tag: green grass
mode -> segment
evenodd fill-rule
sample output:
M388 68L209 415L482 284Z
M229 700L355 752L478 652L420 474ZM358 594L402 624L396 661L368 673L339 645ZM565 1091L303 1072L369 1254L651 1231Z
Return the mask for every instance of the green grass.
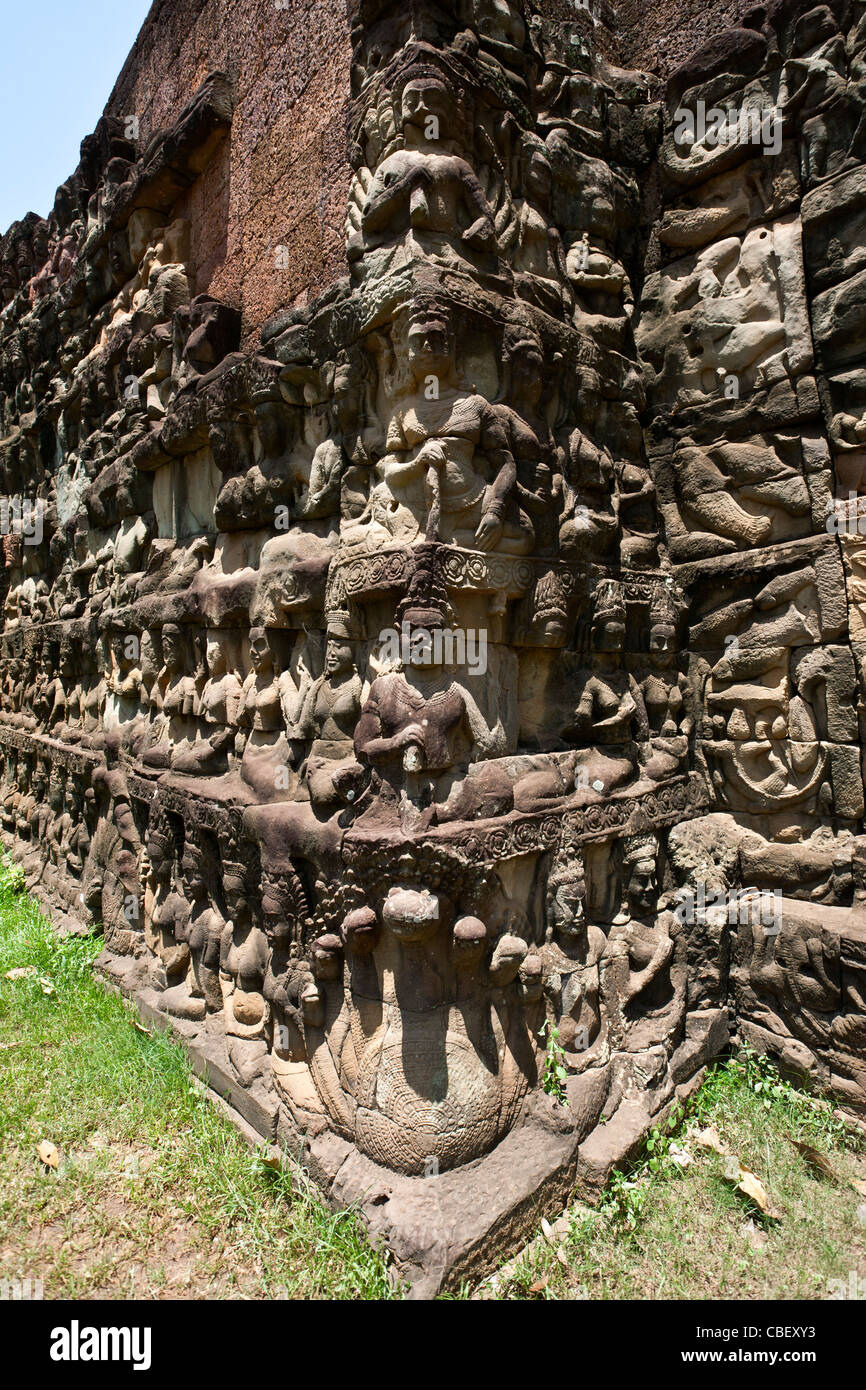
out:
M299 1168L271 1169L204 1095L180 1047L164 1034L143 1032L132 1009L93 978L90 968L101 938L57 937L23 889L21 873L2 858L0 878L0 1277L41 1279L46 1298L394 1298L385 1261L367 1242L355 1212L331 1213ZM766 1060L746 1050L716 1066L684 1115L651 1136L629 1171L614 1175L597 1210L574 1202L549 1239L541 1235L476 1291L465 1284L448 1298L495 1297L507 1299L828 1298L834 1278L847 1283L853 1270L866 1287L866 1197L853 1190L850 1179L866 1180L862 1141L834 1117L832 1107L789 1086ZM761 1179L780 1218L768 1219L725 1176L725 1158L695 1143L694 1132L715 1125L725 1150ZM835 1177L817 1174L791 1141L800 1139L826 1156ZM60 1167L46 1169L35 1152L42 1139L58 1146ZM693 1157L685 1170L677 1166L672 1142ZM31 972L12 981L4 977L16 966Z
M715 1066L685 1114L681 1110L663 1130L653 1130L636 1162L611 1180L597 1209L574 1203L548 1239L541 1234L501 1272L493 1288L479 1289L479 1297L569 1299L829 1299L856 1270L860 1288L866 1288L866 1197L851 1187L851 1179L866 1180L866 1158L861 1137L835 1117L832 1106L795 1088L781 1078L769 1060L746 1049ZM767 1216L725 1176L726 1158L696 1143L695 1134L714 1126L723 1148L762 1181L778 1220ZM834 1176L818 1173L794 1145L798 1139L825 1156ZM683 1169L673 1160L671 1143L693 1160Z
M164 1034L139 1031L131 1008L93 979L89 966L101 947L98 936L57 938L34 902L23 895L21 873L4 860L0 870L0 1277L42 1279L45 1298L204 1297L377 1299L394 1297L383 1258L368 1245L355 1212L331 1213L300 1170L271 1169L204 1096L180 1047ZM42 1139L58 1146L60 1167L46 1169L35 1152ZM16 967L31 967L34 973L8 981L5 974Z

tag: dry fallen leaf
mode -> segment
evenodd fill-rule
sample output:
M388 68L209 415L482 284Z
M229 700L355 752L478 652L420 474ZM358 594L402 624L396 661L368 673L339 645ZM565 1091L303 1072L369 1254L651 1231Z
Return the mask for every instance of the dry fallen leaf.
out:
M689 1138L700 1147L710 1149L724 1157L727 1152L724 1147L717 1129L714 1125L690 1134Z
M731 1156L724 1165L724 1175L727 1180L735 1182L737 1189L750 1199L757 1208L770 1219L777 1220L784 1214L771 1203L763 1183L754 1173L742 1167L737 1158Z
M132 1019L133 1025L136 1029L138 1031L146 1036L151 1037L153 1036L153 1032L142 1024L137 1019Z
M54 1144L46 1140L42 1140L37 1147L37 1154L42 1163L49 1167L56 1169L59 1165L60 1157L59 1152Z
M553 1243L553 1232L550 1224L546 1218L541 1218L541 1229L544 1236L547 1241Z
M530 1286L528 1292L531 1293L540 1293L546 1288L549 1282L549 1275L544 1275Z
M765 1215L774 1220L781 1219L783 1212L771 1203L763 1183L756 1175L747 1170L741 1169L740 1180L736 1187L754 1202Z
M556 1250L556 1257L564 1269L569 1270L569 1264L564 1252L559 1246Z
M837 1182L837 1176L826 1156L812 1146L801 1140L791 1139L792 1144L800 1153L808 1166L813 1172L828 1178L833 1182Z
M6 979L12 981L23 978L27 978L36 974L36 967L32 966L14 968L4 974Z
M52 982L47 977L41 976L39 979L39 983L42 989L43 994L50 996L55 992L55 988Z
M850 1182L852 1188L862 1196L866 1197L866 1181L859 1179L851 1179Z

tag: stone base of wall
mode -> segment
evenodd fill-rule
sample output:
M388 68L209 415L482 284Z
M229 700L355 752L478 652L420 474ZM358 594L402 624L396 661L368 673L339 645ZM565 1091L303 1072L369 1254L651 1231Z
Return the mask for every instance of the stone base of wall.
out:
M311 1174L329 1203L337 1208L356 1207L373 1243L389 1249L395 1281L406 1285L411 1297L420 1300L489 1274L534 1233L542 1217L557 1215L574 1194L590 1204L597 1201L612 1171L638 1151L651 1126L660 1123L676 1102L685 1100L704 1080L707 1065L729 1044L728 1011L719 1009L689 1016L686 1039L651 1086L641 1091L637 1085L646 1057L615 1053L607 1063L567 1082L568 1107L541 1093L532 1097L520 1124L490 1154L456 1171L415 1178L398 1175L374 1162L329 1130L301 1133L283 1111L269 1083L268 1071L245 1083L230 1055L220 1016L210 1016L202 1027L170 1016L160 1009L158 992L142 985L142 969L134 958L118 956L105 949L95 962L98 973L135 1005L145 1025L170 1031L187 1053L194 1070L245 1135L273 1145Z
M222 1014L208 1014L201 1024L173 1016L160 1007L160 993L150 983L147 952L123 956L105 947L94 964L100 978L134 1005L146 1027L169 1031L184 1050L207 1091L249 1141L263 1143L310 1174L331 1207L357 1210L372 1243L391 1252L393 1279L419 1300L485 1277L532 1236L542 1217L556 1216L574 1195L591 1204L598 1200L611 1174L639 1150L649 1130L702 1083L708 1064L729 1045L730 1026L727 1008L706 1009L686 1015L685 1037L670 1057L662 1046L643 1053L613 1052L605 1062L566 1082L567 1107L540 1091L531 1095L516 1126L491 1153L456 1170L417 1178L400 1175L375 1162L327 1127L302 1131L294 1124L273 1088L270 1060L263 1043L227 1037ZM81 931L81 920L41 884L31 882L31 890L59 931ZM36 854L4 833L3 844L32 876Z

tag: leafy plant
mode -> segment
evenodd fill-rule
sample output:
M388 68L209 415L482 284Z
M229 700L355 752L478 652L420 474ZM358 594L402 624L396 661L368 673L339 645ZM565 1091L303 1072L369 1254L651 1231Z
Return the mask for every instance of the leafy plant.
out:
M546 1051L542 1082L544 1092L552 1096L560 1105L567 1106L568 1100L565 1091L565 1085L568 1075L565 1063L565 1054L560 1042L559 1027L548 1018L539 1031L539 1036L546 1037Z
M644 1214L648 1193L648 1186L639 1175L631 1175L617 1169L612 1175L606 1187L599 1206L599 1211L628 1232L634 1232Z
M747 1091L758 1098L765 1110L773 1113L783 1122L792 1127L797 1138L820 1139L854 1149L863 1147L859 1136L835 1114L832 1106L782 1076L771 1057L757 1052L747 1044L742 1044L734 1056L714 1067L696 1099L694 1113L699 1116L709 1112L719 1101L733 1101L737 1095Z

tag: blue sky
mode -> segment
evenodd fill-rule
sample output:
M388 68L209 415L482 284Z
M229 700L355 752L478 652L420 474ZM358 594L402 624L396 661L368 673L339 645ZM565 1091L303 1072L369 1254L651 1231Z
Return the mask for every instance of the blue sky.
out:
M150 0L0 0L0 234L29 210L46 217L53 204L56 187L75 170L82 138L93 130L150 6Z

